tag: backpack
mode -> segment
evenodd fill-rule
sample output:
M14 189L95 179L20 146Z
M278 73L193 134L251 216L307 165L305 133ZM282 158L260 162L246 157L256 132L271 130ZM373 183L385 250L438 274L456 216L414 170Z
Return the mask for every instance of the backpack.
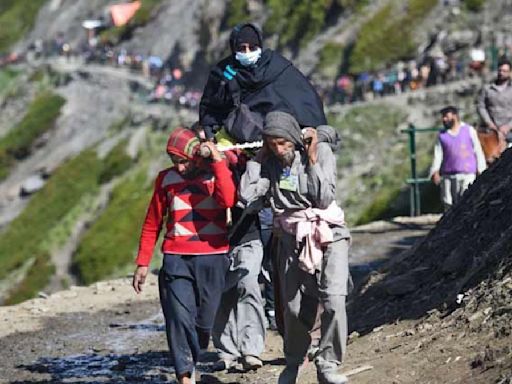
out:
M235 78L229 81L228 85L232 95L234 108L228 115L224 122L224 126L228 134L239 143L252 142L261 140L263 127L263 117L258 113L251 111L248 105L241 102L241 90Z

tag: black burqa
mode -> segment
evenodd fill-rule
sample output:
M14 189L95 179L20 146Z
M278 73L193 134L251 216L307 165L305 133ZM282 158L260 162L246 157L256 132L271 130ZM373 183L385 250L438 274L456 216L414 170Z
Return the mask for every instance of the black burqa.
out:
M244 67L235 58L235 49L237 42L238 33L244 26L248 25L255 29L261 40L261 31L252 24L243 24L236 27L231 34L230 45L233 54L222 60L212 69L203 93L200 105L200 121L203 126L222 126L229 113L235 108L233 100L233 92L239 89L241 102L247 105L252 112L259 113L263 119L269 111L281 111L289 113L294 116L302 127L307 126L317 127L326 123L322 101L313 87L304 75L289 61L277 52L265 48L255 67Z

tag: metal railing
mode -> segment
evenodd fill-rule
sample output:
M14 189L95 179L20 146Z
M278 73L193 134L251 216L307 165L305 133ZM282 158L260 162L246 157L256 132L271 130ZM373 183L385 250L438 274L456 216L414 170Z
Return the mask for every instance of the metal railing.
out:
M442 130L443 128L436 127L424 128L417 128L412 122L406 129L402 129L401 132L409 135L409 153L411 168L411 177L405 181L410 185L410 216L419 216L421 213L421 207L420 184L431 181L429 178L419 178L417 171L416 144L416 133L437 132Z

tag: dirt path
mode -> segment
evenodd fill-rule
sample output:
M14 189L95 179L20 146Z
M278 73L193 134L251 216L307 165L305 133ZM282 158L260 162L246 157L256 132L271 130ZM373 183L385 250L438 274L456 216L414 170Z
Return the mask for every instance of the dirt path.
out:
M0 307L0 383L156 383L173 382L173 374L169 364L162 317L158 305L156 277L151 276L144 293L137 297L131 289L129 278L95 284L89 287L73 287L69 290L56 293L45 299L36 299L11 307ZM471 339L464 338L463 330L437 326L442 321L433 313L425 319L400 321L395 324L387 324L365 335L352 334L347 358L343 368L345 372L360 368L371 368L352 377L352 383L489 383L492 370L471 367L475 354L479 353L481 346ZM359 266L359 279L376 264L407 246L416 238L425 234L433 224L395 222L376 224L354 230L353 267ZM203 383L275 383L284 363L281 340L277 334L270 332L267 338L267 350L262 357L266 365L257 372L245 373L236 369L228 373L211 373L215 356L212 349L204 355L199 366ZM299 382L309 384L316 383L314 366L311 362L305 369Z

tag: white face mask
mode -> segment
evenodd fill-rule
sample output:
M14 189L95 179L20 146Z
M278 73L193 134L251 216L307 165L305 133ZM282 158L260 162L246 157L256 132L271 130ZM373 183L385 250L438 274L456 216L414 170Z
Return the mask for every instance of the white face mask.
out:
M239 61L242 66L251 66L255 65L261 56L261 48L257 48L256 50L245 53L246 52L236 52L236 53L235 57L237 61Z

